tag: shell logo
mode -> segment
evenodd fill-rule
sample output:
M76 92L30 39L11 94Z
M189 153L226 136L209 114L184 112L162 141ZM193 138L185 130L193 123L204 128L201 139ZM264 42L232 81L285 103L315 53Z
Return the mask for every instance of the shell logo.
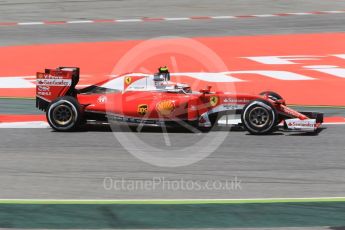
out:
M175 108L175 104L174 101L170 100L165 100L163 101L162 101L158 103L157 102L156 108L157 112L162 115L164 116L168 116L169 115L173 112Z

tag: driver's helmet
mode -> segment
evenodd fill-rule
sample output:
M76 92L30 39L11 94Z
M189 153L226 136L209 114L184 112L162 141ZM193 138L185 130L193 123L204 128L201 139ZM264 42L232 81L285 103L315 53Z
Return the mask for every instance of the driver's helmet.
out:
M169 73L168 67L166 66L162 67L159 67L158 69L159 73Z
M165 67L159 67L158 70L158 74L157 72L154 76L155 81L169 81L170 79L170 73L167 66L163 66Z

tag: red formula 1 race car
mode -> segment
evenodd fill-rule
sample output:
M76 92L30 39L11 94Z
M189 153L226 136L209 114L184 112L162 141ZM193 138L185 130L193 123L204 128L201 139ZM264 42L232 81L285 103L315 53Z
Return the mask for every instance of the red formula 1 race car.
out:
M167 69L160 68L158 73L150 75L146 74L125 74L82 89L76 89L79 79L79 68L71 67L60 67L56 69L47 69L43 72L37 73L36 101L36 107L46 112L47 119L51 127L57 131L71 131L90 121L108 122L113 121L130 124L161 125L186 125L200 129L206 130L221 122L221 118L233 114L238 114L239 118L237 123L251 133L257 135L270 133L276 130L279 125L288 130L308 131L315 132L323 122L323 114L308 112L298 112L286 106L285 102L282 97L273 92L264 92L259 95L236 94L229 92L212 92L210 87L196 92L191 90L190 85L170 82L170 74Z

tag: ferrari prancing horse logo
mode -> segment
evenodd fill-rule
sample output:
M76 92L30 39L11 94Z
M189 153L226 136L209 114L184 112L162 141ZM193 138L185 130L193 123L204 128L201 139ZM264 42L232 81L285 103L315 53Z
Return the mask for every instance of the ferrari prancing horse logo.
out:
M138 114L143 116L144 115L147 113L148 109L148 105L144 104L140 104L142 105L138 105L138 111L137 109Z
M128 86L132 81L131 77L127 77L129 76L125 77L125 82Z
M213 106L217 105L218 101L218 97L216 96L211 96L210 99L210 105Z

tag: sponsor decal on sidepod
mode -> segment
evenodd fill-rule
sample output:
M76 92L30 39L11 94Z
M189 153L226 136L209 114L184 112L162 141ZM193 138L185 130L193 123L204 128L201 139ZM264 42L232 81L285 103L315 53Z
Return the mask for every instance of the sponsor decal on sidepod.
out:
M164 100L166 101L162 101L158 103L157 102L156 108L157 112L161 115L166 116L170 115L174 110L175 109L175 105L174 101L170 100Z
M144 104L140 104L142 105L138 105L138 111L137 109L138 114L143 116L144 115L147 113L148 109L148 105Z

